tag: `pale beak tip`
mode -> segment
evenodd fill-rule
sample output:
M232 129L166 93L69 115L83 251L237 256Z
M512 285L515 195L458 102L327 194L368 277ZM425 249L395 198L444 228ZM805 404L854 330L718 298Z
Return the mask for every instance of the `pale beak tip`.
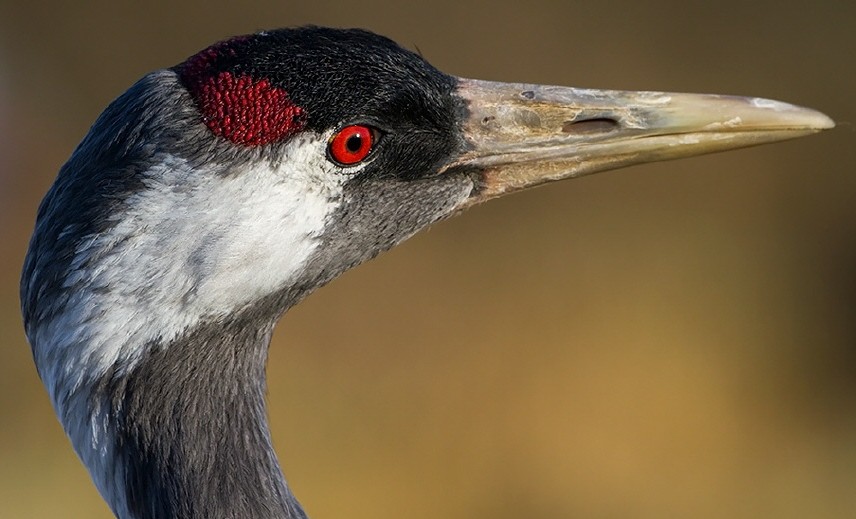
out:
M814 115L814 123L813 127L819 130L825 130L834 128L836 125L833 119L824 114L820 112L815 111L813 115Z
M786 103L762 98L753 98L752 103L755 107L776 112L784 116L787 123L797 129L820 131L835 128L835 122L829 117L823 113L816 110Z

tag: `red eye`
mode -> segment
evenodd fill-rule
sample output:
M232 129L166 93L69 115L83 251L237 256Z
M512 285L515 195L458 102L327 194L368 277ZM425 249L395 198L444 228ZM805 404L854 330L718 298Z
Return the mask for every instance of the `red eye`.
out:
M329 143L328 150L329 155L332 160L341 165L349 166L359 163L367 157L373 148L375 137L375 131L370 127L363 125L352 125L343 128L333 136Z

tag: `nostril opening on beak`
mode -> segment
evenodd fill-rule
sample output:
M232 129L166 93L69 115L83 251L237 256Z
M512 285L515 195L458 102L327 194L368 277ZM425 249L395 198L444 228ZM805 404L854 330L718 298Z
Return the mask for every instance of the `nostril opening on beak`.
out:
M570 121L566 121L562 126L562 132L572 134L583 134L606 133L618 129L619 125L618 121L608 118L595 118L586 120Z

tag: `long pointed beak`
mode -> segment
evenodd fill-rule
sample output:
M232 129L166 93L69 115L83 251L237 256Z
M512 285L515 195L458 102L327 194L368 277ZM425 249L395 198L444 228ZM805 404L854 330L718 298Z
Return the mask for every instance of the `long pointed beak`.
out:
M834 127L830 118L817 111L767 99L701 94L596 90L460 79L457 93L469 110L460 126L468 147L448 167L471 167L481 173L481 180L468 205L540 184L634 164L685 157L799 137Z

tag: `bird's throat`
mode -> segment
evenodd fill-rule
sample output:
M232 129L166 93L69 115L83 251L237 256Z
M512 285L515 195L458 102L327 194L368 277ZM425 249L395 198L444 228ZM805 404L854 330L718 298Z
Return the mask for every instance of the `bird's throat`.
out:
M252 319L237 317L228 322L204 325L166 346L152 348L141 362L129 373L107 378L96 392L107 399L109 421L115 429L114 464L122 469L116 473L112 507L118 516L137 519L233 517L276 518L304 518L305 514L287 487L272 447L266 416L264 370L273 322L260 328Z

